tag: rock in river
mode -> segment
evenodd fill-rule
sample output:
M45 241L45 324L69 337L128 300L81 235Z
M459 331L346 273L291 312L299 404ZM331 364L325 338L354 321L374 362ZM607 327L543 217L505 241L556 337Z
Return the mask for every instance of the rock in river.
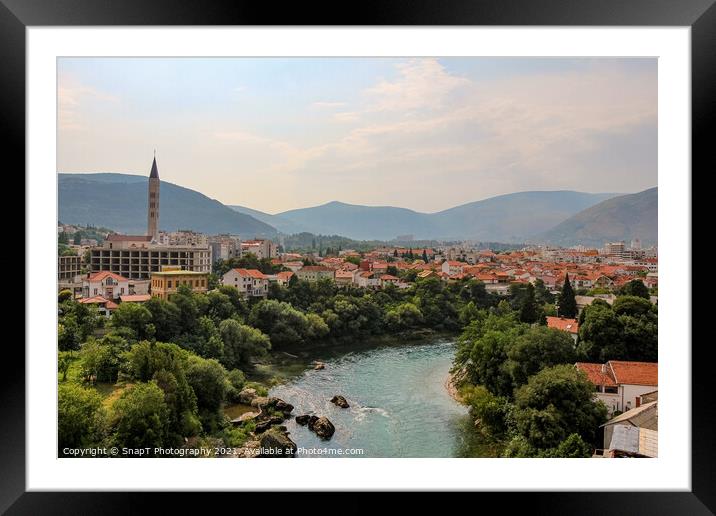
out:
M308 424L312 416L307 414L308 415L302 415L298 416L297 415L295 419L297 424L304 426Z
M349 408L349 405L347 401L344 396L339 395L335 395L330 401L339 407L344 408Z
M323 439L330 439L335 432L335 428L333 424L325 417L321 417L314 421L310 427L317 435Z
M259 434L265 432L270 428L275 425L279 425L283 422L283 418L279 417L272 417L268 419L257 423L254 432L255 434Z
M314 369L315 370L321 370L325 369L325 364L322 362L315 362Z
M273 427L261 434L260 443L262 452L258 457L276 457L281 458L292 457L296 454L297 444L290 439L284 427Z

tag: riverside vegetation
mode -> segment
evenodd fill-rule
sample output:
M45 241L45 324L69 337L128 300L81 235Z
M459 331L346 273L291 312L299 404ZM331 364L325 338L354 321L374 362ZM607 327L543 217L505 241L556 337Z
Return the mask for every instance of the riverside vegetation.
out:
M331 282L292 281L288 287L272 286L268 299L245 300L232 287L219 287L203 295L182 287L169 301L153 298L144 304L122 303L108 320L62 291L59 297L58 354L58 454L69 448L108 447L206 447L212 449L240 447L255 438L256 422L249 419L236 426L224 413L225 406L241 402L241 392L252 391L259 397L267 396L267 382L257 383L256 364L270 362L278 355L310 345L333 346L388 335L404 339L437 333L461 333L454 373L467 403L491 439L508 443L505 453L518 456L540 453L563 456L581 453L604 414L592 401L584 380L565 366L577 356L599 356L605 352L605 333L615 323L626 340L620 345L625 356L651 352L642 328L655 328L655 311L634 298L625 299L608 309L599 304L585 313L583 342L575 351L570 337L543 328L544 315L555 311L553 301L543 285L515 285L507 300L488 293L482 283L471 279L447 283L428 277L403 290L390 287L376 291L352 287L339 289ZM568 405L587 400L580 414L566 414ZM554 386L561 382L573 382L569 395ZM541 406L551 396L563 396L562 402ZM544 352L554 343L558 351Z

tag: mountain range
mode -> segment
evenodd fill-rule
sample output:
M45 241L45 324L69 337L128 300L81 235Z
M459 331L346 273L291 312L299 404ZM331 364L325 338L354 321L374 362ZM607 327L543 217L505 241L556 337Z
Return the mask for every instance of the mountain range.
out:
M644 245L655 245L658 241L658 189L655 187L638 193L611 198L575 214L548 231L535 237L539 240L556 245L571 245L574 241L587 246L601 246L605 242L623 241L628 242L637 237Z
M388 206L363 206L334 201L318 206L270 214L246 207L234 205L227 206L198 192L162 180L161 186L160 225L161 230L191 229L211 234L222 233L240 234L244 237L274 237L277 233L292 234L302 232L329 235L339 235L358 240L390 240L402 235L411 235L416 239L495 241L507 243L546 243L562 245L603 245L605 241L640 239L646 244L656 243L657 188L653 188L637 194L589 193L570 191L535 191L507 194L465 204L434 213L422 213L408 209ZM59 173L59 221L72 224L88 224L110 227L120 232L143 234L146 229L147 177L112 173L80 174Z
M119 232L130 234L145 234L147 227L147 177L127 174L102 173L92 174L62 174L58 175L58 216L60 221L69 224L88 224L107 227ZM160 188L160 230L190 229L211 234L224 233L233 233L250 236L272 237L277 233L275 228L248 215L236 211L198 192L162 180Z
M304 231L329 235L334 234L360 240L374 239L389 240L399 235L412 235L417 239L466 239L482 241L525 242L535 235L549 229L582 210L619 194L607 193L586 193L570 191L533 191L503 195L465 204L435 213L422 213L407 209L387 206L368 206L348 204L335 201L315 207L292 210L272 215L250 210L240 206L231 206L234 210L252 215L286 233Z

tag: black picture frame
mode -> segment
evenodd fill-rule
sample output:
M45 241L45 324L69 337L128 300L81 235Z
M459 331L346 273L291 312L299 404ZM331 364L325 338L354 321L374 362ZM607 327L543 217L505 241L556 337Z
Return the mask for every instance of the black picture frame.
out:
M485 25L520 26L691 26L692 62L692 169L714 170L714 159L708 135L708 126L716 104L716 0L415 0L362 2L351 4L312 2L275 4L238 0L209 2L157 0L0 0L0 103L3 122L0 126L0 140L6 148L4 158L13 157L15 171L25 168L25 80L26 53L25 30L28 26L201 25L442 25L450 26ZM599 514L614 511L625 514L712 514L716 509L716 478L713 465L716 461L716 445L713 438L716 419L709 381L713 375L707 355L709 346L692 347L692 492L588 493L511 493L498 501L503 507L527 502L531 507L530 512L556 514L570 513ZM11 514L66 514L132 512L145 506L140 493L28 493L25 488L25 415L24 350L7 339L4 351L15 355L0 377L3 415L0 419L0 512ZM184 495L163 496L163 504L186 504ZM355 510L361 503L351 496L350 504ZM494 498L501 495L485 493L480 496ZM220 494L223 502L231 494Z

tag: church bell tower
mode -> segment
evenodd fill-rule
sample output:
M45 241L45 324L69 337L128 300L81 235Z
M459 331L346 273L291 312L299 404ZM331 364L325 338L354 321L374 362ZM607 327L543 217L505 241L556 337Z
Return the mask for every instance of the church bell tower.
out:
M155 154L153 161L149 178L148 189L148 224L147 235L152 237L152 241L159 241L159 204L160 182L156 160L156 156Z

